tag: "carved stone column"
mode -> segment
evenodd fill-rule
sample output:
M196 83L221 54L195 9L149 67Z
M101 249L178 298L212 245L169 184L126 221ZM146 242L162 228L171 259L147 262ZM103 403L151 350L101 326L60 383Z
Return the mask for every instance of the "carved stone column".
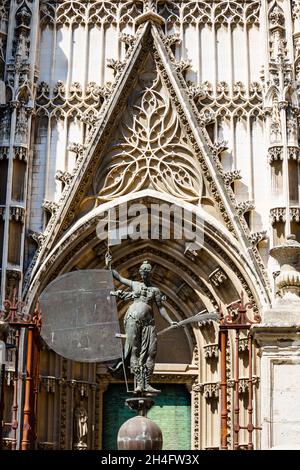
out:
M271 308L263 312L263 320L261 324L251 327L254 337L261 349L261 405L262 427L262 449L300 449L300 410L299 406L300 372L300 266L300 244L296 241L294 236L289 236L285 244L273 248L270 253L280 264L280 273L276 280L277 296Z

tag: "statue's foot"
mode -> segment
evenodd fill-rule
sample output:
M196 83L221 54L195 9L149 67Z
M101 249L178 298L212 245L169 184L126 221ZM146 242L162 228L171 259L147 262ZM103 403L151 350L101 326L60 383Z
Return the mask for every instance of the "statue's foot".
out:
M161 393L161 391L162 390L156 389L150 385L148 384L147 384L144 390L145 392L152 393Z
M137 385L135 389L134 388L134 393L139 393L143 392L143 387L141 385Z

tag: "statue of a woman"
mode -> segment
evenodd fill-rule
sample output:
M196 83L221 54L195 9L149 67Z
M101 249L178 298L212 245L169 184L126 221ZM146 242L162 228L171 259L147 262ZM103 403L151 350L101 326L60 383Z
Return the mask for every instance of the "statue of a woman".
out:
M154 369L157 350L157 337L153 311L153 304L156 304L161 315L170 325L175 325L178 323L171 320L166 310L162 304L163 296L161 292L158 288L151 285L150 276L152 268L148 261L144 261L140 267L139 271L141 278L141 282L129 280L123 277L116 271L111 268L112 256L107 254L106 259L106 267L111 269L113 277L121 283L130 288L131 292L117 291L113 294L126 300L132 300L133 302L129 307L125 315L124 324L126 335L124 359L130 359L130 368L135 377L135 392L142 392L155 393L160 392L149 384L150 378Z
M86 439L87 441L88 427L88 415L86 409L81 405L75 407L74 414L74 447L77 448L86 448L87 446Z

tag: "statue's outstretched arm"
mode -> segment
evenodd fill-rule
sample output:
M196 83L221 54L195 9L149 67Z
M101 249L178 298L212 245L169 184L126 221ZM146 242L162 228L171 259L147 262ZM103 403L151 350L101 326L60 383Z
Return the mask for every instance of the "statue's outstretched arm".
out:
M156 304L162 317L171 325L177 325L178 322L177 321L173 321L169 316L165 308L162 303L162 297L159 291L156 295L155 297L156 301Z
M114 278L124 285L128 286L128 287L132 288L132 281L128 279L121 276L116 270L112 269L111 262L112 264L112 256L109 254L108 253L105 257L105 261L106 267L107 269L111 270L112 274Z

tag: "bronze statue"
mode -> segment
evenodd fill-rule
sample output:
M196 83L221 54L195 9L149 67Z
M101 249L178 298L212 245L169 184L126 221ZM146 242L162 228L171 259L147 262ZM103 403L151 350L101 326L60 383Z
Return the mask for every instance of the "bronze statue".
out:
M126 312L124 320L124 324L126 335L124 358L130 360L130 368L135 378L135 393L139 392L158 393L159 391L151 386L149 382L154 369L157 350L157 336L153 311L153 304L156 304L161 315L170 325L177 325L177 322L171 320L165 308L162 304L163 296L161 292L158 288L151 285L150 278L152 268L148 261L143 262L139 270L142 282L129 280L123 277L116 271L111 268L112 258L110 254L106 254L106 268L110 269L114 278L124 285L130 288L130 291L125 291L119 290L111 293L120 298L133 301Z

